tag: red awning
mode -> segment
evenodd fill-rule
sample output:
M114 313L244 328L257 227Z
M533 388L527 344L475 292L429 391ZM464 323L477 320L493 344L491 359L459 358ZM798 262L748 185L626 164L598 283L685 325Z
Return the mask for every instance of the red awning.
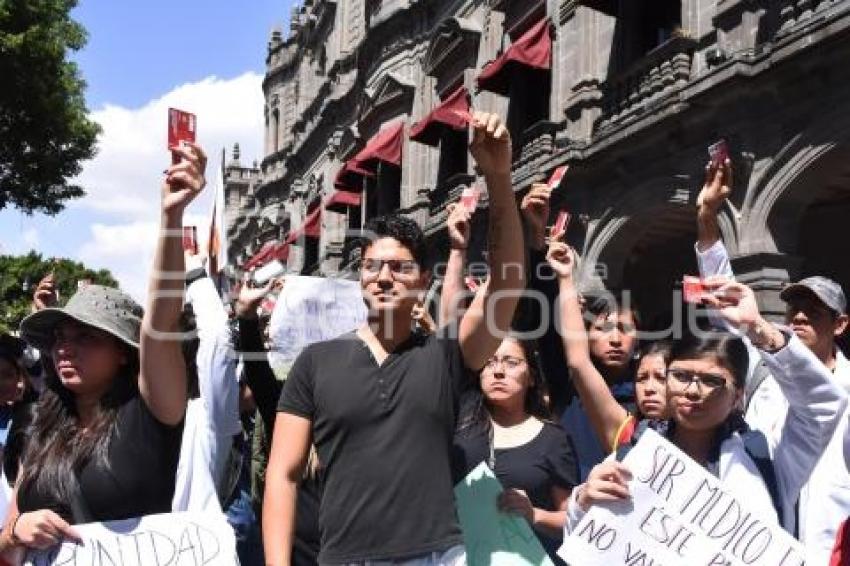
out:
M256 253L244 264L243 269L247 270L260 265L271 259L271 256L277 243L273 241L270 241L263 244L259 251Z
M361 200L361 194L342 190L344 191L337 191L326 200L323 206L327 210L340 213L345 213L347 208L360 206Z
M477 80L479 88L504 95L509 93L513 68L518 66L541 70L551 70L551 59L552 43L550 35L550 22L549 18L544 18L515 42L499 57L484 67Z
M468 126L463 116L470 112L469 94L466 88L461 86L436 107L422 120L411 126L410 139L425 144L433 146L439 145L440 137L443 130L448 127L458 131L465 131Z
M271 259L276 259L284 263L288 260L290 248L289 244L282 242L276 245L272 253Z
M323 208L322 207L318 207L306 217L304 223L296 230L289 234L285 241L286 244L290 244L296 241L303 236L313 238L319 238L321 231L321 216Z
M403 140L404 122L398 122L376 134L359 153L345 163L335 179L334 185L337 189L353 192L360 192L362 188L362 177L367 176L374 176L379 160L397 166L401 166Z

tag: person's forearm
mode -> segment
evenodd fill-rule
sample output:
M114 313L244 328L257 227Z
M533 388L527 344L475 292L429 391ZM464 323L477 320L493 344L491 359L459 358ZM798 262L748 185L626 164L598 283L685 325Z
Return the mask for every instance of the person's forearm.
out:
M459 303L462 299L464 292L464 273L465 257L466 251L460 249L452 248L450 251L442 286L440 301L439 326L445 326L457 320L460 307Z
M297 484L291 481L284 475L281 480L271 462L266 475L266 487L263 501L262 524L263 545L264 549L266 566L290 566L295 526L295 512L297 497Z
M148 295L148 307L145 312L146 328L157 333L168 333L177 331L184 300L185 274L184 258L181 241L182 229L182 213L172 213L162 212L161 231L157 243Z
M698 243L698 251L704 252L712 247L721 237L718 216L719 211L703 205L699 207L697 215Z
M593 364L590 355L587 335L582 317L578 296L572 277L559 279L560 293L559 298L564 350L576 390L580 397L585 411L602 446L611 447L617 431L629 413L618 403L604 379Z
M533 508L533 527L535 531L548 537L558 539L562 537L567 515L567 511L549 511L538 508Z
M242 350L243 368L246 383L250 387L265 427L270 439L273 434L278 399L283 385L277 379L268 361L267 354L262 343L262 339L259 327L259 322L255 319L241 317L238 319L240 346Z
M521 223L511 183L511 177L509 173L488 174L485 178L490 199L490 215L488 231L488 257L491 270L490 275L490 292L521 290L525 285L525 257Z

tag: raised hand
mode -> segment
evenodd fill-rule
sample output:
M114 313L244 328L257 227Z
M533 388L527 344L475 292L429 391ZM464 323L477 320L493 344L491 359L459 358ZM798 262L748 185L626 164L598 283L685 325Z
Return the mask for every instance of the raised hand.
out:
M473 120L471 124L473 131L473 137L470 147L472 155L485 177L496 175L510 175L512 160L512 148L510 135L500 116L484 112L476 111L473 116Z
M465 250L469 244L471 212L468 209L459 203L452 203L447 206L448 215L447 226L451 249Z
M281 291L284 287L286 279L282 278L272 278L262 286L253 288L246 285L242 285L235 306L235 311L238 318L249 319L257 317L257 310L263 300L269 293Z
M554 273L561 279L571 279L574 273L576 261L575 252L570 246L562 241L564 233L560 232L552 235L546 257L547 260Z
M707 209L706 212L710 212L716 214L727 198L731 195L733 183L733 173L731 160L727 158L723 163L716 165L709 163L706 167L705 183L697 198L697 206L701 209Z
M716 310L733 328L745 330L761 319L761 317L755 295L752 289L745 285L723 276L713 276L704 281L705 292L702 297L702 302L708 307Z
M37 311L57 306L58 298L56 290L55 278L55 274L51 272L42 278L39 282L33 294L33 310Z
M530 243L535 249L541 249L545 246L546 230L546 226L550 213L550 192L548 186L542 183L535 183L522 200L520 208L524 219L529 231Z
M207 161L206 155L201 147L195 144L187 142L183 145L172 149L172 153L175 159L180 158L180 162L170 166L166 171L166 175L162 185L162 210L166 213L182 213L191 202L202 190L206 186L205 172Z
M423 331L429 334L436 332L437 326L429 312L425 307L423 303L420 302L415 304L412 310L412 318L420 327Z

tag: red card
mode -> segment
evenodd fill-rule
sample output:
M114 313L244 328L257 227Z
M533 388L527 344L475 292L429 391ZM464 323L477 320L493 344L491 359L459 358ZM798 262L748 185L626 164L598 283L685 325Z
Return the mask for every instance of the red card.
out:
M701 303L703 298L707 293L702 281L699 277L691 276L685 276L683 279L683 293L685 302L690 303L697 304Z
M561 210L558 215L554 224L552 228L552 234L565 233L568 227L569 223L571 219L571 214L565 210Z
M476 293L480 286L478 282L474 277L470 276L466 276L464 281L466 285L470 292Z
M547 184L550 192L553 191L559 187L563 178L568 170L568 166L564 165L556 168L552 175Z
M460 200L465 209L471 213L475 212L480 196L480 191L477 186L474 185L463 189Z
M261 309L268 313L272 313L275 308L277 300L275 297L266 297L261 303Z
M169 108L168 115L168 149L179 146L181 142L186 141L194 143L196 139L196 115L176 109Z
M455 110L451 112L461 119L467 124L472 123L473 117L471 113L467 111Z
M182 249L185 251L189 251L196 254L198 253L197 234L197 230L196 226L184 226L182 234Z
M728 145L725 139L722 139L708 147L708 151L711 161L711 167L716 168L722 165L729 157L729 150Z

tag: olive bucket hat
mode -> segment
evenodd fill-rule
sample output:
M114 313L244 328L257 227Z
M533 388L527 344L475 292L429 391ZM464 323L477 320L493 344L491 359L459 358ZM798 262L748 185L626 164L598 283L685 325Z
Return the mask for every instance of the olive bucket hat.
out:
M107 332L134 348L138 348L143 308L130 297L117 289L96 285L88 285L79 289L62 308L47 308L30 315L22 321L20 329L22 338L40 350L48 350L52 347L55 331L60 322L73 321Z

